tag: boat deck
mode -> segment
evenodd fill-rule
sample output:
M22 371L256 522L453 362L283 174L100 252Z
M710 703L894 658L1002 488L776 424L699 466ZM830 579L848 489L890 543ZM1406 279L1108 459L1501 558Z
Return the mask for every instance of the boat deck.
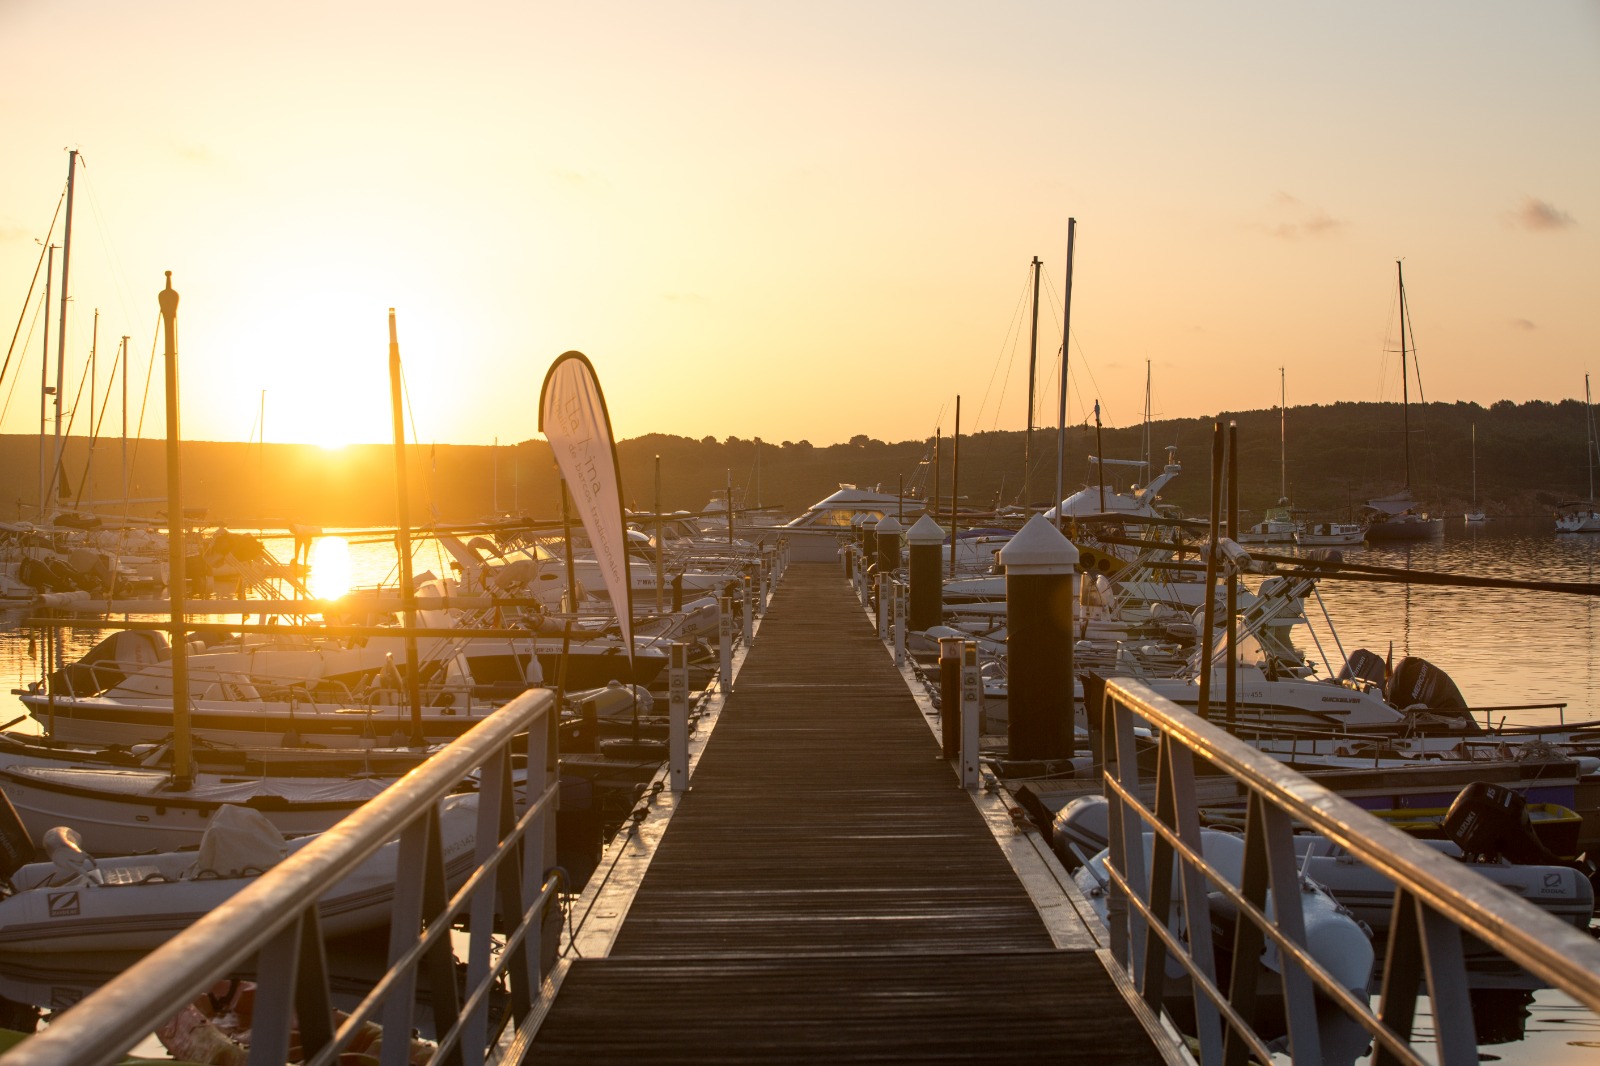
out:
M1050 878L1027 878L1003 839L1024 834L991 816L1000 798L968 794L941 752L923 711L834 564L790 566L693 773L630 899L615 909L621 923L602 957L571 958L527 1055L539 1063L813 1063L822 1061L1158 1064L1164 1057L1102 961L1098 940ZM1041 879L1059 894L1040 905L1027 887Z

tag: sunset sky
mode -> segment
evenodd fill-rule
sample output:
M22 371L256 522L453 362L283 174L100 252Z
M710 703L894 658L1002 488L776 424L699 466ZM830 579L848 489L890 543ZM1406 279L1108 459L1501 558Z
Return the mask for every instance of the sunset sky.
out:
M1140 420L1149 359L1157 418L1275 406L1283 366L1290 404L1399 399L1394 260L1403 258L1426 399L1489 401L1582 396L1584 372L1600 369L1600 8L1590 2L1127 3L757 2L143 4L0 0L0 344L24 320L0 394L4 433L37 432L42 318L23 303L74 147L84 154L75 208L65 394L77 395L98 307L101 393L119 337L130 336L136 409L154 344L163 270L179 289L184 437L252 440L265 391L265 439L330 443L389 439L386 310L394 306L419 439L482 444L536 437L538 386L556 354L578 348L597 365L619 437L658 432L834 443L858 433L895 441L952 429L954 396L962 395L963 431L1024 425L1028 260L1044 260L1040 421L1052 425L1068 216L1077 218L1070 415L1077 423L1098 397L1111 426ZM162 432L158 367L144 433ZM103 432L117 433L118 390Z

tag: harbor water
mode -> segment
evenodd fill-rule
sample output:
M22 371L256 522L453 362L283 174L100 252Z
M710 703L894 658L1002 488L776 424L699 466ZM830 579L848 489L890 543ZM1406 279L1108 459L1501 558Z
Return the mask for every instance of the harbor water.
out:
M1449 673L1473 708L1543 705L1540 709L1495 711L1490 718L1518 724L1600 718L1596 604L1593 596L1541 591L1468 588L1328 579L1305 605L1309 626L1298 631L1296 642L1318 664L1319 677L1336 670L1341 656L1363 646L1382 655L1422 657ZM1600 562L1600 535L1555 534L1550 518L1501 519L1470 527L1458 516L1448 523L1444 537L1424 542L1341 549L1349 562L1442 573L1533 581L1594 583ZM1600 1061L1600 1019L1555 992L1484 999L1482 1017L1494 1017L1498 1035L1482 1033L1481 1060L1536 1066L1577 1066ZM25 622L27 609L12 609L0 627L0 676L11 689L39 679L46 661L43 641L53 640L56 661L71 661L94 645L105 631L100 627L60 627L52 637ZM349 582L356 587L394 583L397 568L394 544L381 537L355 537L348 544ZM449 573L448 560L423 541L413 564L416 572ZM25 730L21 704L14 700L0 721ZM269 537L267 547L282 560L293 554L292 541ZM1419 1018L1419 1033L1425 1033L1431 1020Z

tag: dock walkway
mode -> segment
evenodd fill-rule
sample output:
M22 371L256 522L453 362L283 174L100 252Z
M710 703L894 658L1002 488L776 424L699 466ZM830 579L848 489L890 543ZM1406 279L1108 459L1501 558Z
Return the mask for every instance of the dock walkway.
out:
M1060 949L971 795L960 788L918 705L836 566L792 565L779 587L720 718L605 957L574 959L533 1040L529 1060L536 1063L630 1064L803 1063L842 1061L1144 1064L1164 1061L1085 935L1080 948Z

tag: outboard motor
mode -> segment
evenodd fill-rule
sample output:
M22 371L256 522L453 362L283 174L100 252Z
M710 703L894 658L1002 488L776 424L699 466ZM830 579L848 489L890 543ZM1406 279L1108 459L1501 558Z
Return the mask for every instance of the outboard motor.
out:
M0 791L0 880L8 880L23 866L37 860L39 852L25 826L8 797Z
M1395 668L1389 684L1388 693L1389 702L1402 710L1420 703L1433 712L1462 712L1468 709L1467 703L1452 679L1443 671L1424 659L1409 656L1401 659Z
M1355 680L1368 683L1376 687L1380 692L1384 690L1387 672L1385 659L1369 649L1359 648L1350 655L1346 664L1338 673L1336 680L1340 681Z
M1460 847L1467 861L1495 862L1501 855L1515 864L1566 865L1539 840L1532 826L1524 796L1504 786L1486 782L1475 782L1463 789L1451 804L1442 825L1445 837Z

